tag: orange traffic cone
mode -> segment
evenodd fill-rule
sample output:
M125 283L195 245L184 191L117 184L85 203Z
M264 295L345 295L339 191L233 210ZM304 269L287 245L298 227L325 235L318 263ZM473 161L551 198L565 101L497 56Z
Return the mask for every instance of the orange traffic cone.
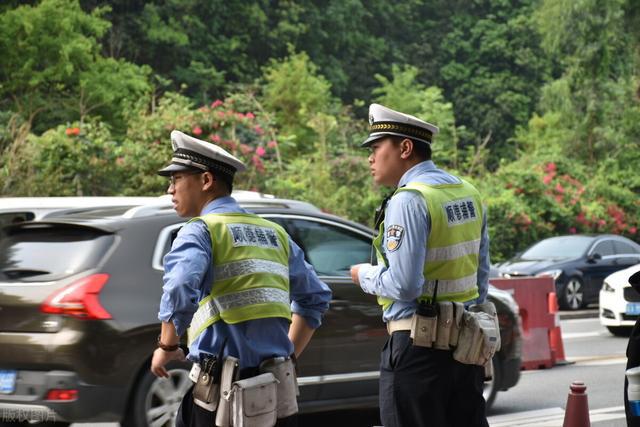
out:
M568 395L564 418L563 427L589 427L590 425L588 402L586 391L586 386L583 382L575 381L570 385L570 391Z
M548 310L550 314L554 315L554 325L549 330L549 346L551 350L555 365L564 365L572 363L566 360L564 350L561 330L560 326L559 311L557 300L555 292L548 293Z

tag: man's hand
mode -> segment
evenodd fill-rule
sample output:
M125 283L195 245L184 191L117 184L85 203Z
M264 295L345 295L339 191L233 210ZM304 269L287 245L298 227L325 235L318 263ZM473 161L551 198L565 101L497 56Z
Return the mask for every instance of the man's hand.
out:
M169 378L169 374L165 367L169 362L174 361L185 361L186 359L183 350L180 348L174 351L166 351L160 348L158 348L154 351L151 363L151 371L155 376L160 377Z
M362 265L369 265L367 264L357 264L352 266L351 267L350 271L352 280L356 285L360 285L359 278L359 271Z

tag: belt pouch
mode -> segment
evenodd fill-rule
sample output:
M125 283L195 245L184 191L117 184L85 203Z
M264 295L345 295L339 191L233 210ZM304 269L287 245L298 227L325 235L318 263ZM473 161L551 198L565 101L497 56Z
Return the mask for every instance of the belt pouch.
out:
M444 350L449 350L450 348L449 344L450 340L450 336L454 318L454 308L452 303L447 301L442 302L438 302L438 315L435 341L433 345L434 348Z
M455 350L453 354L454 359L459 362L465 364L478 364L482 365L485 363L478 363L479 354L482 343L481 331L476 318L473 313L465 311L463 315L457 348Z
M230 356L227 356L224 360L222 367L220 383L220 397L216 416L215 425L219 427L228 427L232 425L231 423L230 398L232 384L235 379L237 367L238 367L238 359Z
M201 367L200 371L198 374L196 383L193 389L193 393L194 403L202 408L211 412L215 411L218 405L219 395L219 387L218 380L215 376L214 372L216 371L216 359L210 359L204 362L204 368Z
M267 359L260 364L259 371L262 373L271 372L278 381L277 388L277 418L284 418L292 415L298 412L298 406L296 397L299 393L294 363L290 358L286 359L282 357Z
M275 425L277 420L277 384L278 382L273 374L269 372L243 380L234 382L229 395L231 409L232 427L271 427Z
M463 314L465 310L464 304L457 302L452 302L453 310L453 322L451 326L450 334L449 339L449 344L451 348L455 348L458 344L460 330Z
M431 347L436 338L436 332L438 319L436 305L427 303L421 302L412 318L410 336L413 340L413 344L417 346L427 347Z

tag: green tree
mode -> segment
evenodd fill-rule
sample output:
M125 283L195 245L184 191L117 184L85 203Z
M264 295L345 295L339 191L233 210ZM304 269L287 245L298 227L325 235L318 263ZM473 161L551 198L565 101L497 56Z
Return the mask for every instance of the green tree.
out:
M308 125L316 115L323 113L331 113L334 102L330 92L330 83L322 76L318 74L317 69L306 53L292 53L281 62L273 61L264 71L264 85L261 101L267 110L274 112L275 123L281 136L291 142L281 147L284 156L289 157L301 153L309 152L313 146L314 130Z

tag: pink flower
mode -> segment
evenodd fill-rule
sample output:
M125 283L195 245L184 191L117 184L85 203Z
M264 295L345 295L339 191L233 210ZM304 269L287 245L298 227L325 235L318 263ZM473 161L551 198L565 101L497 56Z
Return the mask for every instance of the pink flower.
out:
M571 234L576 234L577 231L575 227L571 227L570 226L569 231Z
M548 174L543 177L543 182L545 185L549 185L553 179L554 175L552 174Z
M255 117L255 115L251 112L249 112L245 114L245 117L248 119L254 119Z
M264 130L258 125L257 124L254 128L254 130L258 135L262 135L264 134Z
M198 126L197 126L192 129L192 133L197 136L201 135L202 133L202 129Z
M545 171L548 172L555 172L557 168L555 163L553 162L549 162L545 167Z
M239 119L244 119L245 117L246 116L242 113L238 112L237 114L236 112L236 117Z
M635 227L630 227L629 229L629 233L632 234L636 234L637 230L638 229L634 226Z
M598 225L600 226L604 226L606 225L606 221L603 219L599 219L598 221Z
M264 172L265 170L264 165L261 159L256 155L255 154L252 158L252 162L256 168L259 172Z
M245 144L240 144L240 151L245 155L253 151L253 148Z
M218 118L223 119L224 119L226 115L224 111L219 111L217 112Z
M257 156L261 157L265 155L266 153L266 151L264 147L260 146L256 148L256 152Z
M560 183L557 183L556 187L555 188L556 192L558 192L560 194L564 194L564 189Z
M277 142L274 140L272 140L267 143L267 147L271 149L275 149L277 146Z
M214 134L210 136L211 141L217 143L219 143L221 141L221 137L217 134Z
M211 104L211 108L215 108L223 104L223 101L219 100L221 99L217 99Z

